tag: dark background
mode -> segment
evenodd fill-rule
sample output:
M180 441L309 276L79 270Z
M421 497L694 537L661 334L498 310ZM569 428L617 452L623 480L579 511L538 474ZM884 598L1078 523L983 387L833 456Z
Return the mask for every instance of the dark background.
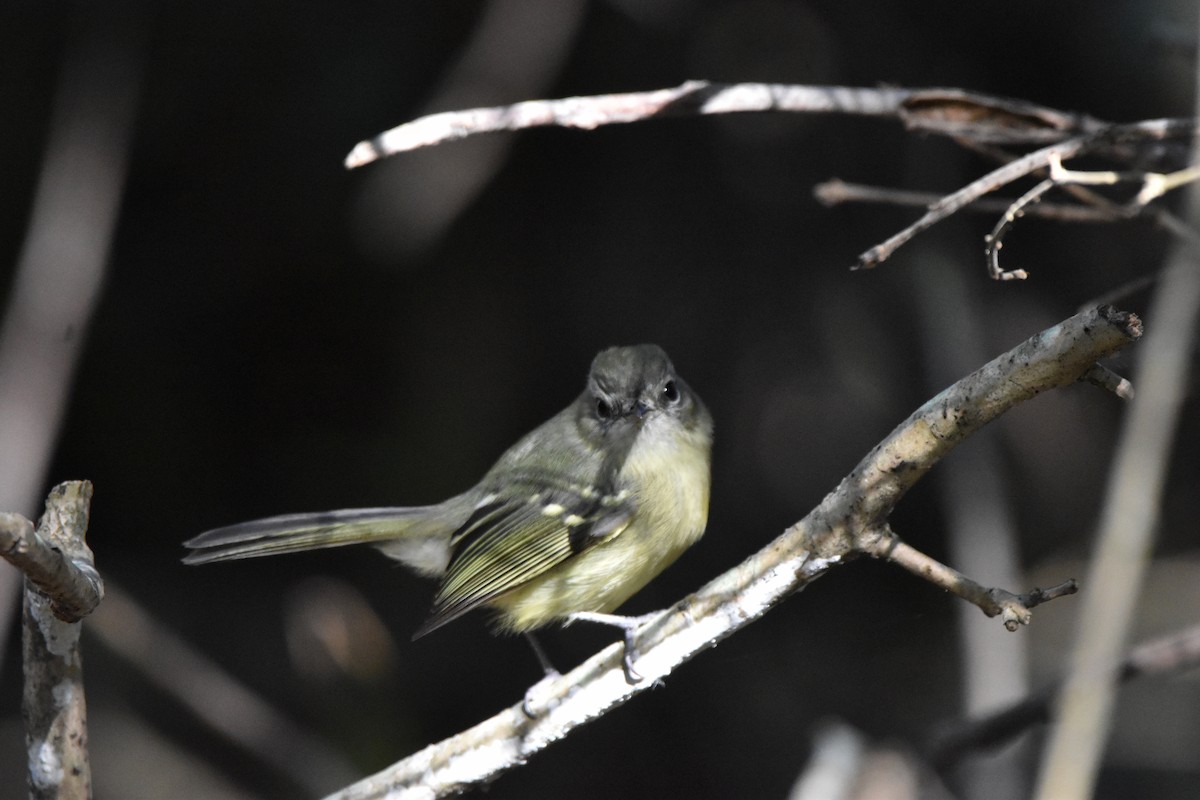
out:
M1155 271L1169 242L1145 223L1083 227L1026 219L1010 237L1004 256L1032 273L1025 283L994 283L986 278L981 241L996 217L966 214L932 230L874 272L848 272L856 255L911 221L918 211L874 206L821 208L811 191L826 178L947 193L991 166L947 142L908 135L893 121L777 115L665 120L586 131L543 129L445 145L346 172L341 161L355 142L426 112L528 99L663 88L691 79L849 85L952 86L1006 95L1119 121L1192 113L1195 7L1185 3L714 2L542 4L540 13L469 3L8 3L0 13L0 176L0 297L4 297L25 231L61 67L84 41L133 52L142 73L127 183L107 271L46 485L76 477L96 484L90 540L102 573L146 610L342 756L352 777L371 773L516 701L539 673L523 641L490 637L479 614L412 644L433 588L368 550L343 550L201 568L180 565L181 541L209 527L282 512L434 502L471 485L505 447L578 394L591 356L608 344L659 342L710 408L718 426L708 536L625 608L633 613L665 606L741 560L806 513L894 424L964 370L946 371L947 337L929 334L929 316L981 342L983 362L1124 282ZM574 734L491 786L489 797L783 797L804 766L817 722L841 718L878 741L910 748L962 711L955 600L888 565L861 561L835 571L631 704ZM314 792L228 743L127 657L93 636L85 640L97 797L148 797L305 796ZM1115 398L1083 385L1030 401L978 437L997 449L1023 566L1054 581L1083 575L1121 412ZM1175 683L1138 701L1167 745L1148 745L1133 721L1119 722L1100 796L1196 796L1196 687ZM1194 393L1183 416L1157 550L1192 577L1200 469ZM893 526L919 549L947 558L938 472L957 469L953 455L899 507ZM1033 627L1035 686L1062 672L1075 600L1038 610ZM3 665L1 775L20 775L18 645L12 635ZM576 628L543 637L558 664L573 665L612 639L609 633ZM311 637L346 628L350 667L339 669ZM1166 631L1196 618L1188 590L1165 603L1178 616L1150 628ZM472 38L505 14L518 21L484 43ZM949 280L960 286L950 300L928 301ZM1136 348L1114 365L1125 375L1135 368ZM1118 303L1144 313L1147 292ZM487 68L461 71L469 52Z

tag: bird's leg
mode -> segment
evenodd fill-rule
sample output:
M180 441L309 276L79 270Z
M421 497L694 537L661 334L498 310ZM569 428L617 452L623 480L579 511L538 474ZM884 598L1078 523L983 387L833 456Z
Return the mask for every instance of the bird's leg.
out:
M622 660L622 665L626 680L630 684L638 683L644 679L633 667L633 660L639 655L634 640L634 636L639 626L658 616L658 612L637 616L629 616L592 612L575 612L568 617L568 621L585 621L613 626L622 629L624 636L624 648Z
M560 673L549 660L545 651L538 640L532 632L524 632L524 636L531 646L546 677L558 677Z
M527 690L522 703L522 709L525 715L530 719L536 718L533 708L533 696L539 687L551 680L560 677L560 673L551 663L537 638L530 632L525 632L524 636L531 646L544 672L544 677Z

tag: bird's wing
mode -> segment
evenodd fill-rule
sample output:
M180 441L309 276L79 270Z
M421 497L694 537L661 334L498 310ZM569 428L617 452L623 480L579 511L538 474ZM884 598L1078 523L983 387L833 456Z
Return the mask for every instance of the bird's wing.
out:
M413 636L417 638L517 587L599 543L619 535L628 525L635 511L633 498L626 493L573 486L560 486L547 490L543 482L511 482L500 490L485 495L465 523L454 533L451 542L453 553L444 579L436 596L430 617Z

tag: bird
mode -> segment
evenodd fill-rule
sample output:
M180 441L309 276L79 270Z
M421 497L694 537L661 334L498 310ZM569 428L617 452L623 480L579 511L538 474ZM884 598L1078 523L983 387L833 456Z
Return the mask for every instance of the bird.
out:
M584 620L613 625L624 631L623 668L631 684L641 679L634 667L633 633L641 619L612 613L703 536L707 523L711 477L712 418L701 399L679 375L661 346L645 344L606 348L593 359L583 392L567 407L513 444L472 488L442 502L427 506L364 508L277 516L212 529L186 541L185 564L199 564L367 543L422 575L439 580L429 617L413 634L415 640L479 607L491 608L498 633L527 633L547 673L553 671L531 634L546 625Z

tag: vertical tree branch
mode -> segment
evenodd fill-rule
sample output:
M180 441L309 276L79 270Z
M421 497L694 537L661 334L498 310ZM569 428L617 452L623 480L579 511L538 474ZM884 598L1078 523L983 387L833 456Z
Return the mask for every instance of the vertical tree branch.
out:
M0 523L5 534L18 533L5 544L4 555L26 571L23 620L24 690L22 709L26 732L30 800L85 800L92 795L87 743L86 709L79 642L81 627L77 611L94 609L103 591L85 540L92 489L90 482L78 481L57 485L47 498L46 509L36 532L21 518L8 513Z
M1069 800L1092 796L1113 714L1121 660L1158 524L1169 457L1188 380L1189 365L1200 311L1200 249L1195 240L1195 227L1200 220L1200 193L1193 184L1188 191L1186 220L1192 228L1178 236L1147 315L1154 322L1142 349L1134 383L1137 389L1119 439L1099 528L1098 548L1087 579L1088 592L1081 611L1080 628L1070 668L1043 760L1037 796L1043 800Z
M1111 723L1120 663L1159 520L1166 472L1188 374L1188 366L1200 305L1200 254L1191 243L1180 243L1172 257L1147 316L1154 324L1146 339L1134 381L1137 390L1124 425L1109 480L1106 505L1100 521L1098 549L1084 585L1091 587L1081 611L1079 636L1043 766L1038 797L1049 800L1090 797Z

